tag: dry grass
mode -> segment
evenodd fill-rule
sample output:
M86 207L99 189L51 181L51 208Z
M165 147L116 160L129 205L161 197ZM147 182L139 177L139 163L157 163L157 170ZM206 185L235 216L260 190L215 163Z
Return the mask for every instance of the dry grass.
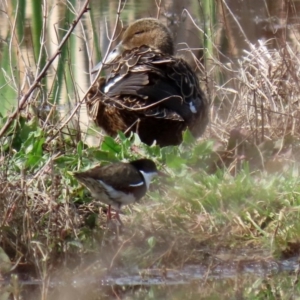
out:
M220 105L213 105L212 118L213 123L212 130L212 135L217 137L220 140L228 140L228 129L244 129L248 131L253 141L257 144L267 140L275 140L282 139L286 136L292 136L296 139L299 138L299 93L300 87L298 83L299 79L299 54L298 49L287 43L283 49L268 49L268 42L260 42L256 45L251 45L251 51L244 51L244 56L239 60L237 69L227 69L226 79L232 77L232 80L218 88L214 93L219 101ZM220 128L227 129L227 132L221 131Z

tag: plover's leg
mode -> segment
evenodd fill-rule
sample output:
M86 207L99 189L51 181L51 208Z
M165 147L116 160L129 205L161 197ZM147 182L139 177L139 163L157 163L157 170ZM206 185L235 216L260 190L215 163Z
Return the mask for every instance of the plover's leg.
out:
M107 221L108 223L110 219L111 220L112 217L111 212L111 205L108 206L107 215Z
M119 213L120 208L116 209L115 218L116 216L116 218L119 222L122 227L124 226L124 225L120 218Z

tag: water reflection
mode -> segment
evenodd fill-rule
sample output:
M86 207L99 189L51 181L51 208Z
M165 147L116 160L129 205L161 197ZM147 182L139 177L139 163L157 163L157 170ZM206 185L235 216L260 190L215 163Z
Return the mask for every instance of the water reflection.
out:
M298 30L295 25L299 24L299 18L297 14L300 5L299 1L288 2L279 0L274 1L270 0L263 1L259 0L250 1L250 0L239 1L235 0L221 1L217 2L215 7L212 3L213 15L209 16L205 15L204 2L196 0L185 1L183 6L181 1L177 0L171 1L163 1L160 8L155 1L131 1L127 1L121 14L121 18L125 25L139 18L146 17L155 17L158 15L169 27L172 31L175 38L176 44L186 43L191 48L202 48L204 43L204 38L195 26L195 24L204 30L211 30L212 34L211 38L218 46L221 53L231 58L240 56L244 49L249 49L249 42L254 44L260 39L273 39L270 47L275 47L282 46L286 40L290 40L294 39L293 35L298 35ZM106 34L106 24L111 33L114 23L118 4L118 0L108 1L102 1L100 6L98 1L94 0L91 4L92 13L96 24L97 35L101 36L101 48L103 53L106 49L108 44L108 40ZM184 12L184 8L190 13L193 20ZM178 49L182 49L183 45L178 45Z
M198 265L189 265L177 270L175 269L150 269L138 271L133 268L132 270L116 269L109 275L104 275L91 274L88 276L76 275L62 276L62 278L53 278L47 283L48 293L47 299L84 299L88 300L97 299L182 299L183 295L187 299L203 299L204 293L208 296L214 296L222 297L217 299L224 299L225 293L230 300L238 291L245 295L251 296L252 288L254 293L264 290L266 284L272 289L279 282L282 284L292 285L293 278L291 276L287 280L286 275L290 272L295 272L299 265L297 257L279 262L268 260L253 260L221 262L211 265L210 267ZM22 296L26 299L39 299L39 288L43 285L43 281L27 281L18 282L23 285L22 292ZM1 288L5 288L4 283ZM93 269L91 273L96 272Z
M296 13L299 8L300 3L297 1L286 2L288 1L274 1L270 0L264 1L257 0L251 1L243 1L229 0L227 1L220 1L220 5L219 9L223 9L222 18L224 21L226 37L228 41L228 48L221 47L221 51L232 56L237 56L241 55L244 49L249 49L249 43L256 44L258 40L270 40L269 47L274 48L283 46L286 41L291 41L299 34L296 25L299 24L299 18Z

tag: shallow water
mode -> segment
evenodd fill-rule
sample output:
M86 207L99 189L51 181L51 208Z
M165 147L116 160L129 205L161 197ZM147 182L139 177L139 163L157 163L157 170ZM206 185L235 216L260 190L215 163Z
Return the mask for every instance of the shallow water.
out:
M197 280L210 279L223 279L250 274L262 277L282 272L294 272L299 266L298 258L292 258L290 259L277 262L275 261L251 261L229 262L225 263L220 261L218 265L209 267L198 265L187 265L182 268L177 270L173 269L148 269L137 271L139 270L125 270L119 269L113 270L112 274L99 278L92 277L90 278L74 278L72 284L75 288L79 288L88 284L96 283L105 286L111 286L115 285L120 286L142 286L165 285L175 285L188 284Z
M252 290L261 291L266 284L269 284L271 290L278 282L293 285L293 276L296 274L299 267L299 261L297 257L280 261L276 261L264 259L235 261L220 261L208 267L203 265L187 265L179 269L149 269L139 270L133 267L131 270L115 269L103 275L96 275L98 271L92 271L90 276L78 274L74 274L68 278L62 279L50 279L50 281L26 280L17 282L22 288L22 294L25 299L40 299L40 290L46 283L47 289L48 299L85 299L89 300L96 299L182 299L178 297L184 295L189 299L204 299L208 298L217 299L221 294L223 299L235 297L237 291L240 290L246 298L252 299ZM2 281L1 289L3 291L8 288L10 279ZM297 289L294 289L293 295L299 295ZM240 283L236 287L236 282Z

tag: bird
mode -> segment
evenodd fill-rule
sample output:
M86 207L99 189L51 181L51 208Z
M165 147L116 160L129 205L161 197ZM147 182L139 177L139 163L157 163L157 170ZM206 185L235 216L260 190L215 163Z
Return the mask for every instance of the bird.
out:
M140 159L129 162L130 163L118 162L103 166L97 166L86 171L82 172L74 172L73 176L88 189L96 200L108 205L107 218L107 223L111 218L111 206L116 210L116 219L123 225L119 216L119 212L122 206L137 202L144 196L149 188L152 178L157 175L163 176L167 176L166 174L158 170L155 163L149 159Z
M101 67L109 69L107 77L99 77L87 94L86 99L87 112L96 125L101 127L109 136L116 136L118 131L125 132L128 136L129 132L136 132L144 143L151 145L155 142L160 146L179 145L182 141L182 132L188 128L196 138L202 135L208 123L209 103L199 84L199 79L189 64L182 58L174 55L174 43L169 29L158 20L153 18L143 18L132 23L125 31L119 44L110 52L105 61L100 63L94 68L93 72L97 72Z

